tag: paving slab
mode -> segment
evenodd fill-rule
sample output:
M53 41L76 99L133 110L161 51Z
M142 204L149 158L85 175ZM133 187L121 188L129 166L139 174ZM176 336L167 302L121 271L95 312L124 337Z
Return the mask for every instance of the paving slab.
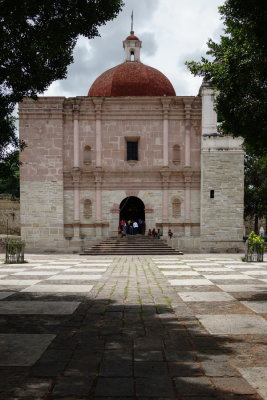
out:
M165 265L160 264L156 266L160 269L169 269L167 270L175 269L180 270L178 269L186 270L190 270L192 269L188 266L180 264L182 265L167 265L169 264Z
M245 275L241 274L237 275L229 273L221 275L209 274L204 274L203 276L209 279L220 280L230 280L228 281L237 280L250 280L255 279Z
M213 285L213 283L207 279L171 279L169 281L172 286L206 286Z
M244 304L244 305L257 313L262 314L267 314L267 301L243 301L240 303Z
M71 281L96 280L100 279L102 275L84 275L86 274L80 275L68 275L70 274L62 275L58 274L51 277L47 278L47 280L67 280Z
M26 315L37 314L44 315L42 314L55 315L59 315L72 314L76 310L80 303L81 302L51 301L0 301L0 314L4 315L5 314L10 315L8 314Z
M200 276L199 273L192 271L162 271L162 274L166 276Z
M22 290L21 292L43 293L89 293L91 290L93 286L91 285L79 285L65 284L67 285L59 284L48 284L44 285L36 285L28 287Z
M51 335L52 340L31 365L0 365L0 396L6 400L23 399L28 400L63 399L67 400L110 399L168 400L173 398L181 400L204 400L219 399L259 400L259 388L267 377L266 320L265 310L267 284L258 278L265 279L266 265L240 263L240 255L215 256L191 254L184 257L148 256L85 257L55 254L42 256L30 255L31 263L23 265L23 271L14 265L8 273L25 272L11 277L25 282L38 276L38 283L24 287L3 286L0 298L0 307L3 311L0 321L0 332L5 335ZM261 367L257 373L262 377L256 389L238 368L250 369L252 367ZM24 363L31 349L31 340L20 340L16 346L9 342L12 355L25 351L26 357L22 357ZM99 279L86 283L85 278L99 275ZM240 276L240 280L231 281L229 274ZM237 288L245 290L235 292ZM36 343L32 339L33 349ZM173 281L179 284L172 286ZM58 276L63 278L57 281Z
M24 279L26 280L9 279L3 280L5 279L1 279L0 282L0 286L27 286L36 284L40 282L40 280L30 280Z
M40 357L56 336L52 334L0 334L0 366L30 366L34 364Z
M267 367L254 367L250 368L238 368L239 371L242 375L249 383L252 387L254 387L264 400L267 400Z
M188 302L222 302L235 301L236 299L232 296L227 293L221 292L178 292L178 295L181 297L183 301Z
M263 284L247 285L249 284L231 285L229 284L225 285L217 284L218 287L224 291L229 292L266 292L267 290L267 285Z
M33 271L28 271L12 273L11 275L14 276L47 276L54 275L59 273L59 271L49 271L35 270L31 270Z
M0 300L4 299L10 296L16 292L0 292Z
M210 334L227 335L253 334L258 335L267 334L267 321L263 318L259 316L253 315L231 314L233 315L198 315L196 316L203 325L207 330Z

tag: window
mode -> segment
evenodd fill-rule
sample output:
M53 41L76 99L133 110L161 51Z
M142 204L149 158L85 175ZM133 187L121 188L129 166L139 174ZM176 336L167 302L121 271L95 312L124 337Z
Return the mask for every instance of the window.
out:
M84 202L84 206L83 210L84 218L91 218L92 216L92 204L90 199L85 199Z
M173 162L175 163L179 163L180 161L180 146L178 145L174 145L173 148Z
M214 190L210 190L210 198L214 198Z
M84 149L84 164L90 164L92 160L91 159L91 147L89 146L85 146Z
M173 217L179 217L181 214L181 203L179 199L177 198L173 200L172 205L172 213Z
M138 160L138 141L127 141L127 161Z

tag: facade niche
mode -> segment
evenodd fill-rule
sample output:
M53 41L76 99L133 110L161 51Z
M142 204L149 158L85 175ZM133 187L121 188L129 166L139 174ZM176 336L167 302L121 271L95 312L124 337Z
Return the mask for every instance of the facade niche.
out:
M172 204L172 216L176 218L180 216L181 214L181 203L179 199L178 198L174 198L176 199L173 199Z
M174 145L173 148L173 163L177 164L180 163L180 159L181 155L180 154L180 146L178 145Z
M88 145L84 147L84 160L83 158L84 164L90 164L92 161L91 151L91 147Z
M92 216L92 203L90 199L85 199L84 202L84 208L83 210L84 218L91 218Z

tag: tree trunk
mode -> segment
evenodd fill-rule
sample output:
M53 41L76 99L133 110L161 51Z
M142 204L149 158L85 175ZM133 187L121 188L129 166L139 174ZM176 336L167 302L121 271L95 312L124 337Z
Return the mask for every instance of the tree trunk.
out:
M258 230L259 230L258 226L259 218L256 214L255 216L254 225L254 231L257 235L258 234Z

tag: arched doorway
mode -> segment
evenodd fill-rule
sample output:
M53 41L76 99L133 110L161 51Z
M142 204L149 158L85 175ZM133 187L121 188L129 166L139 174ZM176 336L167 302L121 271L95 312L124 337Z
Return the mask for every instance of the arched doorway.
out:
M120 204L120 215L119 219L122 220L122 219L126 221L126 222L130 220L139 222L141 220L143 224L143 228L139 231L140 233L144 230L145 224L145 206L142 200L141 201L138 197L130 196L122 200Z

